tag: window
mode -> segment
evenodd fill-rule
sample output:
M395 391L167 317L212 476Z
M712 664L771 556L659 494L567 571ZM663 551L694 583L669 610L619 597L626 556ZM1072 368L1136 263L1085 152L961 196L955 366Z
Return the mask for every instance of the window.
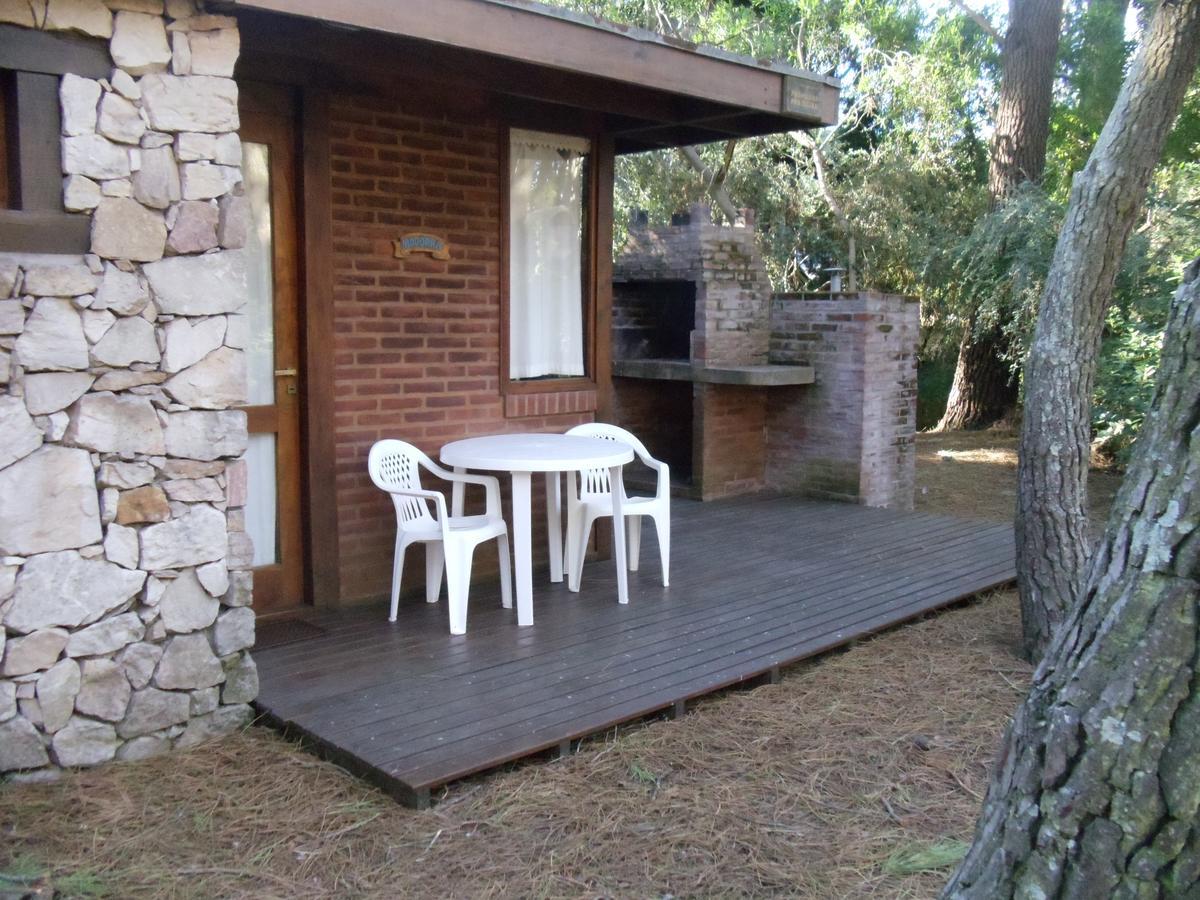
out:
M11 105L10 96L13 91L11 73L5 70L0 69L0 209L6 209L11 208L11 202L9 185L10 175L10 169L16 164L9 150L8 132L10 127L9 105Z
M591 142L581 137L512 129L509 136L508 207L508 380L521 381L575 378L587 376L590 294L588 240Z
M0 130L4 131L0 147L0 251L24 252L86 253L89 248L89 216L64 212L60 142L61 138L59 85L62 76L68 72L95 79L107 77L112 68L106 42L39 31L11 25L0 25Z

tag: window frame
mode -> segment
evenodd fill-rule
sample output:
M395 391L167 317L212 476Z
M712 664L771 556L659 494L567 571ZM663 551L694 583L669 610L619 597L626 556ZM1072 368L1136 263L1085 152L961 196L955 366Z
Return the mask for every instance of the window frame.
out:
M597 390L597 267L596 236L598 232L599 182L597 175L597 150L600 135L594 131L541 121L529 123L510 120L502 123L499 129L500 201L500 395L519 394L541 394ZM584 270L582 274L585 375L553 378L511 379L510 374L510 174L511 131L526 129L584 138L590 145L587 168L585 234L582 250Z
M9 208L0 209L0 252L24 252L84 254L90 250L90 215L66 212L63 205L62 140L60 87L62 76L69 73L96 79L107 78L112 69L106 46L100 41L46 32L15 25L0 25L0 69L11 74L9 94L5 98L5 141L7 158L0 163L7 166Z

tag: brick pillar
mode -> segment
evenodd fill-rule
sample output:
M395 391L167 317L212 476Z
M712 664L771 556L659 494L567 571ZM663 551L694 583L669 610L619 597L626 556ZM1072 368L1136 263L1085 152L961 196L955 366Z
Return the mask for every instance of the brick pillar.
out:
M814 366L816 384L774 391L767 412L767 484L816 497L911 510L915 478L916 387L916 351L919 328L919 303L902 296L866 292L844 295L777 295L772 304L771 363Z
M694 416L696 441L694 447L694 486L703 500L743 494L761 489L764 485L766 446L767 391L761 388L719 384L695 384L694 389Z

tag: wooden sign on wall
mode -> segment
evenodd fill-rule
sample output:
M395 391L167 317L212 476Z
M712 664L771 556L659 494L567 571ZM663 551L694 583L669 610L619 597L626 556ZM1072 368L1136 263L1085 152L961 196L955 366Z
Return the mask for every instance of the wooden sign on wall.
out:
M409 233L394 241L394 257L403 259L415 254L422 253L430 255L433 259L447 260L451 257L446 243L443 239L429 233Z

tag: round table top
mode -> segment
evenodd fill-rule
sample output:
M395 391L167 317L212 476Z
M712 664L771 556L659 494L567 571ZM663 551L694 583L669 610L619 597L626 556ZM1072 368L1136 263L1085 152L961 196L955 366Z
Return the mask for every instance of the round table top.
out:
M625 445L600 438L550 433L546 434L506 434L476 437L451 442L441 448L440 459L444 465L473 469L500 471L545 472L606 468L623 465L633 460L633 450Z

